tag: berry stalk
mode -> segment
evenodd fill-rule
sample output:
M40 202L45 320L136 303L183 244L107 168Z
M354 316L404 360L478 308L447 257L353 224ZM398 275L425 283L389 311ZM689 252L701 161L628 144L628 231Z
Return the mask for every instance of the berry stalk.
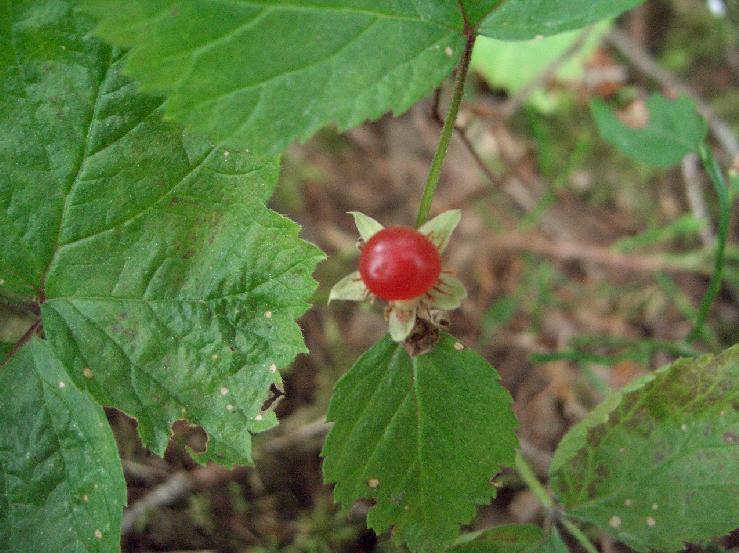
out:
M465 82L469 67L476 36L475 30L465 25L465 31L467 38L465 49L457 69L454 91L441 133L440 139L432 162L422 196L416 221L416 228L420 227L428 218L434 194L437 188L445 156L455 128L456 120L463 95Z

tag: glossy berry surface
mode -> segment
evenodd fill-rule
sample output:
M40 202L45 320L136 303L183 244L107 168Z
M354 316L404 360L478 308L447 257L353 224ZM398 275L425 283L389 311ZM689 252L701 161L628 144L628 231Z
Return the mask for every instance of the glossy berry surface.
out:
M429 239L413 228L400 226L381 229L369 239L362 250L359 265L359 271L364 282L370 292L381 299L390 300L404 300L414 298L423 294L435 285L441 272L441 261L439 251Z

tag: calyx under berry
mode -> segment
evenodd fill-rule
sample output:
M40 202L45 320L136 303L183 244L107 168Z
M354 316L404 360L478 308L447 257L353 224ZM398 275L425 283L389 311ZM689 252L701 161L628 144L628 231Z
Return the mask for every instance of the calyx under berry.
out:
M362 251L358 270L341 279L331 290L328 301L341 300L361 301L376 297L387 300L386 316L391 336L396 342L405 342L406 348L414 354L424 353L430 346L421 344L423 338L446 328L439 321L449 321L443 313L458 307L466 296L466 290L461 282L441 266L440 256L448 244L451 234L461 219L460 210L452 210L441 214L426 223L416 230L410 227L384 227L374 219L358 212L352 212L361 238L360 242ZM413 340L415 335L420 335L422 340Z

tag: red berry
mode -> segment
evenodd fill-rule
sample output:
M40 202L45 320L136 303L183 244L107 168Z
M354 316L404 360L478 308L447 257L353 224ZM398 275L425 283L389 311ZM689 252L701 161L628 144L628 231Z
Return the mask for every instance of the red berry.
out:
M414 298L423 294L435 285L441 272L441 261L439 251L427 237L411 227L394 226L380 230L369 239L362 250L359 265L359 269L362 279L370 292L381 299L390 300L402 300Z

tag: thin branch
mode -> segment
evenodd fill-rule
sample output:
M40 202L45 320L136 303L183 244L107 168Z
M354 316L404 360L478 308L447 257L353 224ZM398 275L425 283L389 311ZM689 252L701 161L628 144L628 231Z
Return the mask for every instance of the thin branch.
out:
M644 49L633 41L624 33L618 29L614 29L606 35L606 41L614 47L639 69L666 88L691 97L697 105L697 110L706 120L711 131L724 150L733 158L739 155L739 145L729 125L719 117L711 107L691 88L680 80L676 75L660 66L656 60Z

